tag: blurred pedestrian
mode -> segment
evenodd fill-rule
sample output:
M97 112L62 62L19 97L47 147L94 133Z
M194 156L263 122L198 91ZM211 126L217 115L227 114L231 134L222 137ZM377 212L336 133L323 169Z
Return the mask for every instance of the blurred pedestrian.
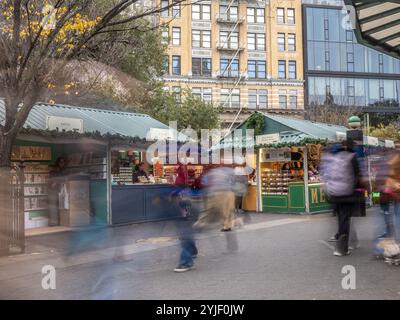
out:
M379 224L384 226L382 234L377 238L385 238L394 236L393 223L393 215L390 209L391 200L390 191L386 186L386 181L388 177L389 171L389 156L385 153L383 153L376 173L375 182L380 195L379 198L379 203L383 219L383 223Z
M325 167L323 177L325 183L325 187L329 202L333 203L336 207L338 218L338 237L333 255L342 256L349 254L349 242L351 223L351 219L355 206L358 201L358 196L355 189L358 188L360 171L356 155L353 150L353 141L349 139L343 142L339 150L335 153L331 153L323 161L330 161L324 165Z
M385 190L390 196L394 203L394 237L398 242L400 239L400 151L398 145L396 150L391 157L388 163L389 166L388 175L385 186Z
M235 194L235 210L236 214L239 214L243 212L242 208L243 198L246 193L247 193L248 185L248 177L249 173L246 172L246 163L243 158L238 160L238 165L235 167L234 172L234 179L233 183L232 190Z
M235 199L235 193L231 190L235 180L234 170L229 167L220 166L220 167L215 168L208 171L204 178L207 203L205 208L207 208L199 218L198 222L196 224L197 227L201 227L213 222L222 221L223 225L221 231L228 232L232 230L234 221Z
M48 198L49 220L49 226L60 226L60 214L59 210L64 207L64 203L60 203L60 194L67 180L66 170L67 163L66 158L62 157L58 157L50 173L48 182L49 186L48 191Z
M173 270L176 272L185 272L194 268L194 260L197 256L198 252L197 247L195 243L193 225L196 220L190 209L190 193L188 172L187 165L184 159L177 168L177 177L174 184L175 185L175 189L172 194L171 200L173 205L180 211L180 218L177 222L178 235L181 247L181 251L178 266Z

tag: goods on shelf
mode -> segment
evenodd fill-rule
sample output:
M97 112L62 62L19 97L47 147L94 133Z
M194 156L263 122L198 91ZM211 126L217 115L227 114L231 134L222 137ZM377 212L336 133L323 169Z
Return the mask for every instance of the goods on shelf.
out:
M107 158L103 157L97 157L92 154L94 153L86 153L84 154L74 154L69 156L67 162L68 164L66 169L68 174L73 174L82 173L89 174L91 179L107 179Z
M264 169L261 176L262 182L262 194L285 194L285 196L288 192L288 184L291 180L289 171L277 171L269 169Z
M113 181L118 183L132 183L133 168L131 167L120 167L119 169L119 173L113 175Z

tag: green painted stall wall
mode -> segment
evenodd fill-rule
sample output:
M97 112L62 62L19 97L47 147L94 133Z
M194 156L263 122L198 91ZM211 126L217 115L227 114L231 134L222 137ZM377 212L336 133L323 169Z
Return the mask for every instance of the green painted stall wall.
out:
M262 195L262 206L263 212L274 212L297 213L303 213L306 211L305 196L305 188L303 183L289 183L289 192L288 196L282 195ZM326 199L322 184L309 184L309 191L310 211L311 213L330 210L331 208L330 204L326 200Z
M301 213L305 212L305 187L303 183L303 182L299 183L289 183L289 212L297 212Z
M96 222L103 224L107 224L107 180L92 180L90 183L90 194L91 208L96 218Z
M262 198L262 207L264 212L288 212L288 196L286 195L263 195Z
M321 184L310 184L309 187L309 196L310 208L310 212L314 212L323 211L331 209L331 205L326 201L326 197L323 189L323 185Z

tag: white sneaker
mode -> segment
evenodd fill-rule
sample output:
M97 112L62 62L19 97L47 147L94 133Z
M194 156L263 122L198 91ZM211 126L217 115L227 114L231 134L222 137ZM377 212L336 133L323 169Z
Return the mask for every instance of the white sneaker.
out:
M345 256L350 254L350 251L349 251L345 254L342 253L338 251L334 251L333 255L336 256Z
M195 266L179 266L175 268L174 271L175 272L180 273L189 271L195 268L193 267Z

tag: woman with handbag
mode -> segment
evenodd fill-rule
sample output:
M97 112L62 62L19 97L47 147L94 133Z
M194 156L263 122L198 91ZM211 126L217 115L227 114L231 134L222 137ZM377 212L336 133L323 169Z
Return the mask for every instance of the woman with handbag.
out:
M400 151L398 146L396 150L393 154L388 163L389 165L389 171L385 186L385 190L390 196L394 203L394 225L395 233L394 237L398 242L400 239Z

